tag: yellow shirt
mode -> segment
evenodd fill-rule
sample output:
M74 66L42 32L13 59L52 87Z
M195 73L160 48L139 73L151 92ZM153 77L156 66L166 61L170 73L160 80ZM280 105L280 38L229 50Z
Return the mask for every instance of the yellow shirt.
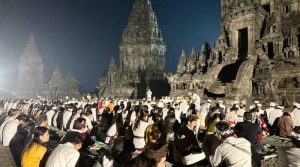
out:
M109 105L108 103L106 107L108 107L112 113L114 111L114 107L112 103L109 103Z
M47 148L39 144L35 143L27 150L27 151L23 153L22 158L22 167L39 167L40 162L42 159L47 150Z

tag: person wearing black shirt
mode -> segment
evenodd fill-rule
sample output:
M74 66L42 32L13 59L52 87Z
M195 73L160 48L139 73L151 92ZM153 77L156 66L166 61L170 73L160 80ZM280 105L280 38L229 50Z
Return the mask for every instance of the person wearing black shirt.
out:
M180 163L184 165L191 165L196 163L204 159L205 159L205 154L204 154L199 146L198 142L195 135L193 131L196 125L197 118L193 116L189 116L186 120L186 126L182 126L178 131L175 136L174 143L173 154L175 162Z

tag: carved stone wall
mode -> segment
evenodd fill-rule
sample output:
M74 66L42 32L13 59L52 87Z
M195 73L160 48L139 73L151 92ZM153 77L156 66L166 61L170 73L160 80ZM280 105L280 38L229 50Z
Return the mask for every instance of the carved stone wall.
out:
M209 96L211 93L216 95L221 94L228 98L257 98L268 101L274 100L280 103L287 104L292 102L298 97L300 101L300 89L298 89L298 77L300 73L299 67L300 45L300 5L299 0L221 0L221 25L220 23L221 32L220 36L208 57L205 66L207 67L206 72L200 74L196 77L192 76L193 80L198 80L205 85L202 89L200 94ZM179 82L183 85L191 81L185 82L181 80L181 76L189 75L189 73L183 71L188 67L182 64L186 59L183 53L180 57L177 73L170 76L169 81L172 86L172 94L176 94L177 83ZM224 81L222 75L227 75L232 72L232 81ZM191 90L184 88L185 92ZM227 70L227 74L223 72Z

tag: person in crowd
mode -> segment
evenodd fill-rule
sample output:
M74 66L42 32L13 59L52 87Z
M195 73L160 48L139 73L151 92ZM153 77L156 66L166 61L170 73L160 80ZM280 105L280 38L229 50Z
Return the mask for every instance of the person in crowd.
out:
M213 112L213 115L210 121L209 122L206 133L206 134L210 135L208 134L214 134L216 129L215 126L221 119L220 116L221 116L219 112L215 112L214 114Z
M277 136L284 137L290 137L292 135L294 124L293 126L293 122L291 116L288 112L284 112L282 116L277 118L274 122L273 127L275 131L275 133Z
M73 129L69 129L62 139L61 138L61 143L64 144L68 142L69 138L70 138L74 137L72 136L73 132L77 132L81 134L80 135L82 140L82 146L79 151L80 152L88 152L88 147L93 145L95 142L96 141L92 140L84 118L78 118L74 123Z
M253 118L252 117L252 113L250 112L245 112L244 115L244 122L240 122L235 126L235 130L234 130L237 137L242 138L240 137L247 139L256 150L260 150L262 148L262 144L258 141L258 139L257 135L262 133L262 130L260 126L256 124L252 123Z
M58 145L51 154L48 159L45 166L48 167L75 167L79 158L80 154L78 151L82 146L82 140L79 132L70 132L67 140L65 140L66 143Z
M24 115L26 114L22 114L20 115L15 119L10 121L5 125L3 129L2 136L3 146L9 146L9 144L12 138L13 138L17 131L19 125L24 126L27 122L29 120L28 116Z
M257 134L258 140L261 144L263 136L265 136L269 134L269 129L264 119L264 112L263 114L259 114L259 110L256 108L251 109L250 111L252 114L252 123L256 124L262 129L262 133L259 133Z
M148 158L153 159L156 161L156 167L165 167L166 165L165 166L166 157L168 149L168 145L166 144L162 145L158 144L160 145L150 146L146 147L144 153Z
M144 153L139 154L135 159L133 159L130 165L132 167L155 167L157 166L156 161L155 159L147 157Z
M92 130L93 126L92 123L91 119L92 121L92 112L89 108L83 115L82 118L84 118L86 120L86 124L89 131Z
M48 122L48 126L53 126L51 120L52 122L52 119L56 111L54 111L58 108L54 105L53 107L52 105L52 108L44 114L47 116Z
M133 133L133 143L135 147L136 152L139 153L143 151L144 150L145 142L145 131L149 124L148 125L148 120L149 112L146 110L141 110L137 120L136 123L135 121L132 127Z
M234 127L236 124L238 119L237 112L238 108L236 107L231 107L228 112L227 112L225 116L225 120L230 124L231 128L235 128Z
M265 116L268 123L269 121L268 120L270 116L270 113L274 112L275 110L276 103L272 102L270 102L269 106L270 107L265 110Z
M300 166L300 157L299 159L300 151L300 126L295 126L295 127L293 130L292 137L292 141L293 145L291 146L278 147L277 149L278 157L278 167L285 167L292 166L297 167L295 166Z
M222 144L215 149L215 154L209 158L212 166L215 167L220 165L224 163L229 167L252 167L252 161L251 157L252 155L251 150L251 146L250 142L243 138L236 138L232 137L232 133L230 125L227 123L222 121L216 124L216 132L217 136L222 142Z
M245 112L246 112L245 108L246 106L246 102L247 101L243 100L241 101L239 107L240 105L240 109L238 110L237 111L237 118L238 116L237 121L238 122L243 122L244 121L243 117Z
M175 132L174 129L174 125L177 121L178 122L175 117L175 112L174 108L170 108L168 111L168 113L164 120L163 129L163 141L170 142L174 141L174 136Z
M291 114L294 126L300 126L300 104L296 103L295 102L295 107Z
M41 115L37 118L36 123L37 126L46 127L48 127L48 119L46 115L44 114L42 115Z
M188 116L185 122L185 126L183 126L179 129L175 135L174 141L173 154L175 162L185 165L191 165L196 163L204 159L205 158L205 154L204 154L199 146L199 144L193 131L196 125L197 118L193 116Z
M10 114L3 122L0 127L0 141L2 144L3 140L3 130L4 128L7 124L9 122L16 119L21 113L21 110L17 109L15 110L11 110Z
M40 162L42 159L47 150L47 149L44 145L45 143L49 141L49 132L48 128L44 127L38 127L34 129L33 134L33 138L31 142L26 146L22 154L21 162L21 166L24 167L39 167L40 163Z
M152 117L152 119L154 123L148 126L145 131L145 139L146 145L149 141L151 143L162 142L162 133L163 125L163 121L160 114L156 113L154 113Z
M282 116L283 112L282 113L283 107L279 106L277 106L277 108L273 110L270 111L268 118L268 124L269 122L270 126L273 126L273 124L276 119L277 118Z
M98 152L100 152L99 158L98 159L93 167L111 167L120 166L123 164L128 164L130 161L131 157L129 158L125 158L124 149L124 141L122 140L123 139L117 138L112 145L108 150L102 149Z
M10 142L9 146L10 150L11 153L15 161L17 167L21 167L21 155L23 151L24 147L25 140L27 135L33 130L35 125L33 121L29 120L26 124L23 125L19 124L17 128L17 132L16 133Z
M63 130L66 131L67 131L67 123L71 116L72 116L72 111L74 110L74 106L72 103L66 106L67 108L63 113L63 117L62 121L63 125Z

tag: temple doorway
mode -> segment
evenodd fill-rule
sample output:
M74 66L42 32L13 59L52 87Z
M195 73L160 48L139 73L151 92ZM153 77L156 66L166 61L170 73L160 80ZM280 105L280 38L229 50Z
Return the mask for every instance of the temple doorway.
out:
M243 60L246 59L246 58L248 54L248 28L242 28L244 29L239 29L238 32L238 58Z

